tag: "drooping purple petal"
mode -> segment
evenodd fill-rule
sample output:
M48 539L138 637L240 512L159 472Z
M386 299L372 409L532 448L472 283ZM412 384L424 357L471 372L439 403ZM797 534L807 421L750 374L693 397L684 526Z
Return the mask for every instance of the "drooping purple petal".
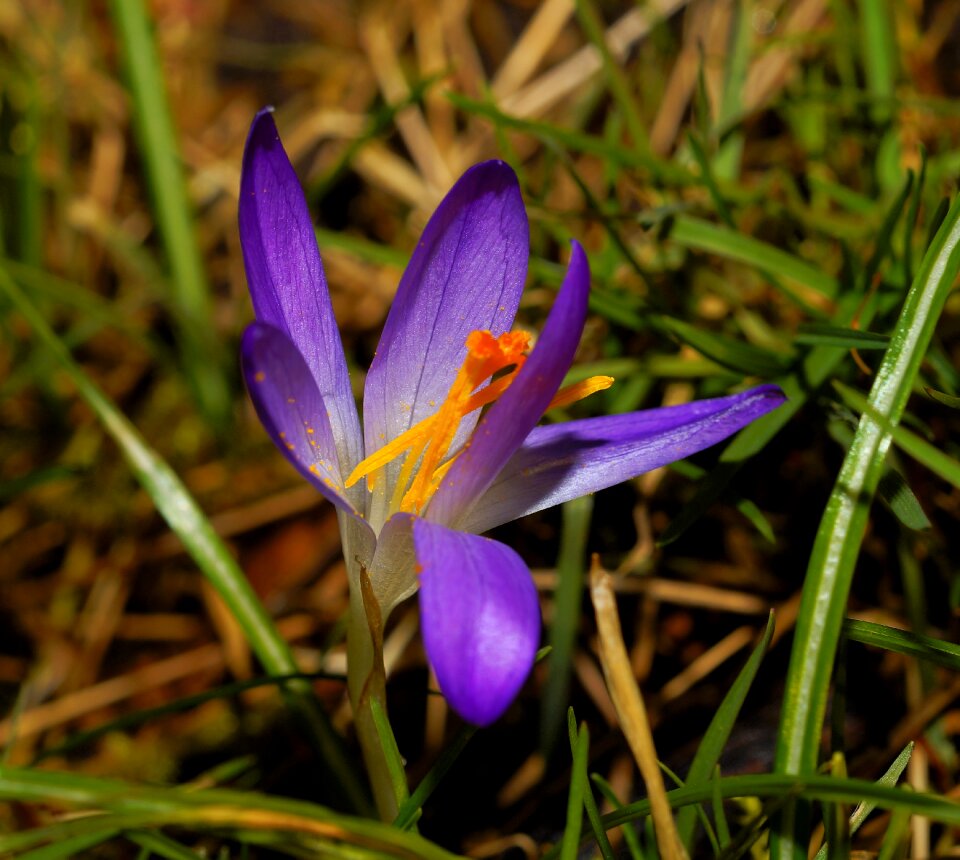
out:
M468 444L460 454L441 484L427 511L430 520L457 527L541 418L571 365L581 336L586 315L590 276L586 256L578 243L573 242L571 257L563 283L540 336L531 354L508 389L480 420Z
M487 725L498 718L514 698L531 670L539 640L540 618L536 591L527 567L513 549L487 538L465 534L417 518L413 525L414 544L420 573L420 609L423 641L441 689L451 706L465 719L477 725Z
M297 469L320 490L325 497L344 511L357 513L343 485L335 443L325 403L302 356L284 332L268 324L254 322L245 330L241 345L242 366L248 390L262 424L274 442Z
M310 215L298 180L282 146L271 114L268 108L258 113L252 124L244 153L239 204L239 228L248 283L257 319L284 332L304 358L327 408L342 470L346 475L362 457L362 440L358 416Z
M428 223L401 280L365 383L364 418L367 456L431 413L443 402L466 354L465 341L470 331L484 328L498 335L509 329L514 318L525 278L529 247L527 219L515 174L506 163L491 160L469 169L441 202Z
M722 440L784 402L785 396L776 385L764 385L735 395L627 414L601 417L538 427L534 429L494 482L459 525L469 532L482 532L506 522L613 485L698 452Z

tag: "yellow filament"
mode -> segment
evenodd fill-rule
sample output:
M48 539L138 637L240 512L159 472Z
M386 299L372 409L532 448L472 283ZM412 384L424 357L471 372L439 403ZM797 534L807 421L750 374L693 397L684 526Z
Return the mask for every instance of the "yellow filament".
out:
M594 376L582 381L566 386L558 391L547 408L547 410L566 406L585 398L596 392L609 388L615 381L613 377L605 376Z

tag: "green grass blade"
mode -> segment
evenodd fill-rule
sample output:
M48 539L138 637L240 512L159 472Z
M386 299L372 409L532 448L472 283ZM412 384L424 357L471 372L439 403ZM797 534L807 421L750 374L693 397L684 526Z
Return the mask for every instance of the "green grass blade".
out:
M575 762L579 761L578 751L582 746L584 750L583 757L583 771L575 773L575 778L581 781L582 787L584 807L599 849L604 860L614 860L614 853L602 823L600 814L590 784L587 774L587 763L589 748L589 731L587 726L584 722L578 731L572 707L568 712L568 732L571 749Z
M843 627L844 633L851 640L929 662L956 671L960 671L960 646L943 640L875 623L851 619L845 619Z
M846 349L871 350L880 350L885 349L889 346L890 340L889 336L828 324L811 323L801 325L794 339L794 343L815 346L830 346Z
M648 135L622 64L613 57L607 43L604 24L591 0L576 0L575 7L578 18L585 33L600 55L603 69L611 93L622 114L635 148L644 152L649 151L649 142Z
M679 215L673 219L669 237L679 244L764 270L769 270L828 297L834 297L838 291L838 284L836 280L811 264L787 252L761 241L707 221L685 215ZM823 316L822 312L812 308L792 291L788 291L788 296L817 317Z
M459 757L461 753L477 730L475 726L465 725L460 730L450 745L445 749L431 769L401 806L393 825L401 829L407 829L416 819L424 804Z
M137 829L173 826L197 832L254 829L265 832L290 833L328 840L333 844L357 845L382 855L431 860L453 860L454 855L417 835L375 820L340 814L320 805L282 797L228 789L189 790L178 787L158 787L65 772L0 766L0 799L31 804L55 805L78 809L105 810L113 815L84 816L59 823L56 832L64 838L111 829ZM50 827L22 833L0 835L0 851L9 852L12 848L47 841L52 835Z
M128 839L136 844L143 850L149 852L148 856L154 855L171 860L199 860L203 855L186 847L175 840L161 833L154 833L147 831L134 832L125 834Z
M136 477L209 582L220 595L243 630L253 651L269 674L294 675L298 670L293 655L255 594L248 580L180 479L163 459L146 443L137 430L84 372L35 307L4 270L0 267L0 292L5 293L29 324L40 342L56 359L122 452ZM326 718L313 697L309 682L290 682L286 687L309 726L318 750L341 783L349 800L358 809L369 810L369 801Z
M679 339L713 361L736 372L748 375L753 375L766 379L776 378L787 372L792 361L791 356L778 353L711 332L700 329L681 320L663 316L659 321L660 325Z
M192 210L188 199L170 107L167 100L160 61L152 35L145 0L111 0L109 7L123 56L131 91L134 119L154 206L155 215L171 272L172 305L180 330L185 368L205 413L221 427L226 422L230 408L230 398L215 337L208 336L213 329L209 289L195 235Z
M837 381L834 386L846 404L858 412L868 414L891 434L894 444L902 451L928 468L944 480L960 489L960 462L950 457L915 433L902 426L892 426L875 410L871 409L867 400L861 393Z
M751 655L726 694L704 734L687 774L686 786L694 785L710 780L769 645L774 631L774 618L772 612L763 635ZM677 814L678 835L689 852L692 848L696 811L695 807L686 807Z
M713 781L671 790L666 794L672 808L679 808L687 805L710 802L716 793L726 799L740 797L772 798L780 800L790 797L802 797L812 801L826 801L854 803L864 802L873 803L876 808L892 810L901 809L953 826L960 826L960 804L951 798L940 794L910 791L904 788L889 786L858 779L818 775L755 774L723 777L718 780L719 793ZM646 817L650 812L649 800L645 800L625 805L620 809L603 816L604 827L610 828Z
M636 831L630 824L623 826L622 832L631 860L647 860ZM608 782L598 774L592 774L591 779L605 799L616 811L624 806Z
M816 768L822 724L835 653L845 612L847 596L874 495L892 437L882 425L865 412L844 462L822 519L808 567L786 686L776 761L777 771L787 774L808 773ZM869 397L869 406L893 426L898 423L944 303L960 267L960 197L950 209L922 263L905 303ZM782 818L772 856L777 860L791 860L803 854L807 835L794 832L795 809L789 807Z
M573 649L580 620L585 570L586 547L593 506L593 496L585 496L565 503L562 507L562 530L557 566L557 584L554 595L554 610L548 634L548 643L551 647L548 676L541 704L540 735L541 752L546 758L553 749L563 724L562 715L566 713L568 703Z
M583 816L584 794L587 789L587 766L589 747L586 735L582 732L577 735L573 711L571 707L568 712L568 720L573 726L571 733L574 737L572 741L573 760L566 814L566 823L559 848L559 860L577 860Z

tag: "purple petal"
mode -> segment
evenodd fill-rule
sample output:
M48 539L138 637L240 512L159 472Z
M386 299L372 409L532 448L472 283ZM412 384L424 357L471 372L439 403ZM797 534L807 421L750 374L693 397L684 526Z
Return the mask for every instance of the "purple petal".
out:
M442 482L427 511L427 516L433 521L456 525L464 518L542 417L572 363L584 325L589 287L589 270L586 256L578 243L574 242L567 272L557 298L534 349L512 384L481 419L469 441Z
M465 519L463 529L479 533L525 515L610 486L691 455L721 441L785 401L783 393L776 385L764 385L735 395L633 413L568 422L536 428Z
M454 186L431 217L405 271L387 319L380 343L366 379L364 402L366 453L370 454L420 420L434 413L443 401L466 354L465 343L468 334L475 329L487 329L498 335L509 329L515 315L524 282L529 249L527 220L515 173L504 162L492 161L471 167Z
M287 458L326 498L346 512L357 513L342 482L333 435L325 403L301 354L282 331L267 324L253 323L245 330L241 345L242 366L247 386L261 422L274 442Z
M532 668L539 639L540 621L538 598L528 568L514 551L501 543L417 519L413 526L415 550L420 572L420 603L422 634L427 653L447 701L463 718L477 725L486 725L497 719L514 699Z
M311 220L300 185L281 143L269 109L257 113L250 130L244 154L239 205L239 228L248 283L257 319L282 331L302 355L329 412L341 469L347 474L363 456L359 420Z

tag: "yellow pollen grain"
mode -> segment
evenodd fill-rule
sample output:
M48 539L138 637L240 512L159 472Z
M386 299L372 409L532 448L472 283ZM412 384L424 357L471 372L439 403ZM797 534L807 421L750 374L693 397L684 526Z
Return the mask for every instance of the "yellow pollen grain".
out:
M265 373L263 371L259 371L255 373L254 378L257 383L261 383L265 381L266 377Z

